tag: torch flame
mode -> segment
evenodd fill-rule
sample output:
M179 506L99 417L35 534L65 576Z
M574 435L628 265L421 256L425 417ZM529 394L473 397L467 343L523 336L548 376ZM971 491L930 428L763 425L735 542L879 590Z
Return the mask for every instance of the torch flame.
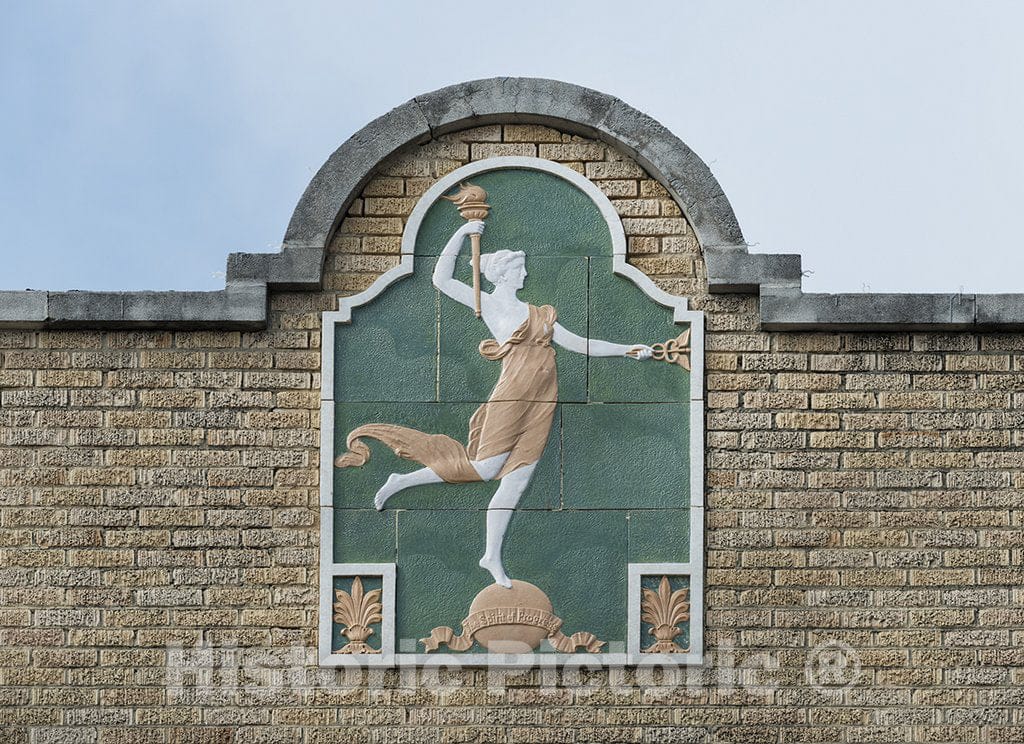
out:
M487 192L482 188L472 184L464 183L459 184L459 190L454 196L443 196L444 199L452 202L459 207L470 204L485 204L487 197Z

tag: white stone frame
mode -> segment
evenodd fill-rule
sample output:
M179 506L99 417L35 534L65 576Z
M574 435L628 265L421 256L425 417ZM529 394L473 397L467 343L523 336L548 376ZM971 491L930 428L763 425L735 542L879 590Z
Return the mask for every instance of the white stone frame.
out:
M682 664L697 665L703 664L704 474L704 313L689 310L687 298L672 295L657 287L649 277L626 261L627 240L619 217L608 197L590 180L564 165L538 157L506 156L472 162L440 178L420 198L409 217L402 236L400 263L377 278L367 289L354 295L338 298L338 310L322 314L320 505L321 509L319 656L321 666L346 666L356 663L376 667L484 666L518 668L560 666L638 666ZM420 225L431 206L455 186L477 174L504 169L521 169L547 172L573 184L590 198L606 221L612 240L612 272L631 281L656 303L672 309L674 323L689 323L691 330L690 439L690 561L679 564L628 564L687 566L691 584L691 653L683 655L645 654L630 650L621 639L605 639L615 651L598 654L493 654L395 653L394 624L394 603L384 605L385 620L392 633L391 654L369 655L345 655L330 653L332 623L331 592L324 588L333 586L333 578L342 566L391 566L393 583L395 564L337 564L333 563L334 356L335 324L351 322L352 309L367 304L395 282L413 273L415 242ZM627 601L627 613L633 613L631 594Z
M669 664L673 663L700 664L703 659L703 569L702 560L695 571L693 563L629 563L627 581L628 605L626 654L632 658L641 657L654 664ZM641 577L654 575L687 576L690 580L689 589L690 609L689 613L690 644L691 652L684 654L642 654L641 649Z

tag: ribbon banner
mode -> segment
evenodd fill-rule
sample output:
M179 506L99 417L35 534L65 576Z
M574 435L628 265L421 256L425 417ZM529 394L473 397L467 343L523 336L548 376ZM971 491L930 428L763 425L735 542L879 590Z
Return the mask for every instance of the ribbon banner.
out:
M428 638L420 639L428 653L437 650L442 643L447 645L451 651L466 651L474 644L474 634L483 629L503 625L538 627L545 631L547 639L559 653L574 653L579 647L590 653L597 653L605 643L589 632L578 632L568 637L561 632L562 619L549 612L535 608L513 607L502 607L477 611L472 613L461 622L461 635L457 635L451 627L445 626L434 628Z

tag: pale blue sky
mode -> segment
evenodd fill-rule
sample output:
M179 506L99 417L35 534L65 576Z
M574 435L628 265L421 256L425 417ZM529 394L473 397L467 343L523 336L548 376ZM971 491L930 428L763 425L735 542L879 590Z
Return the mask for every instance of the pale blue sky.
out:
M371 119L417 94L463 80L507 74L556 78L611 93L660 120L708 162L730 199L753 251L803 253L806 291L1024 291L1024 259L1016 230L1024 198L1024 58L1018 38L1024 25L1024 3L927 1L789 2L408 2L61 2L0 0L0 218L3 289L177 289L221 287L227 252L276 250L294 205L314 172L338 145Z

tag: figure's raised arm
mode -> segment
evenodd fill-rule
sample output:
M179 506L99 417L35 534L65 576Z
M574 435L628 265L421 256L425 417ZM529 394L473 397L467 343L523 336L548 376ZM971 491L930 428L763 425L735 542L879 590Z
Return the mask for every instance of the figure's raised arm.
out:
M456 260L466 237L473 233L481 234L484 228L484 223L480 221L470 221L458 229L449 240L437 261L433 274L433 285L443 293L467 307L473 308L475 304L472 288L453 278Z
M618 344L596 339L589 339L575 334L556 323L554 328L553 337L554 342L570 351L594 357L603 357L626 356L640 360L645 360L651 357L653 350L649 346L642 344L626 345Z

